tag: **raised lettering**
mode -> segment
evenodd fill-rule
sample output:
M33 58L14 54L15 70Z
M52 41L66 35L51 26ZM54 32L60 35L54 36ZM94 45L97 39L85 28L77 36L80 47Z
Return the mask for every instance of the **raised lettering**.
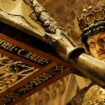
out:
M18 50L18 47L12 44L7 42L4 40L0 39L0 47L9 51L10 51L15 54L20 56L28 59L32 61L43 65L44 64L46 63L47 65L49 63L48 59L45 58L35 54L24 49L23 48L21 49L19 48ZM15 53L14 52L15 50Z
M25 57L23 53L22 55L22 52L25 51L25 49L21 49L17 52L18 54L19 55L23 57Z
M1 45L4 41L5 40L0 39L0 43Z
M16 47L17 46L13 45L9 48L9 51L13 51Z

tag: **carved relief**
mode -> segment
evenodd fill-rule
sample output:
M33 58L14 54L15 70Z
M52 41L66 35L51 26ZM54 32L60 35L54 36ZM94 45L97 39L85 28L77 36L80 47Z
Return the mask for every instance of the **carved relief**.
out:
M33 73L34 72L38 71L38 68L32 67L30 67L22 63L22 62L11 59L5 56L2 56L1 54L0 61L0 93L4 91L14 84L15 83L23 78L24 78L29 75Z

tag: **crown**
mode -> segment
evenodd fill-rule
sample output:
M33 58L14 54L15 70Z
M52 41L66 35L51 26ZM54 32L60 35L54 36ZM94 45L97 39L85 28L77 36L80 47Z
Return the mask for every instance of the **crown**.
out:
M86 9L83 9L82 13L80 17L81 18L77 18L79 26L81 30L82 31L83 31L81 36L82 40L82 41L85 45L86 47L87 43L87 39L90 35L94 35L100 32L105 32L105 6L103 3L101 6L93 8L94 7L90 6Z
M82 13L80 18L76 18L78 19L79 26L82 31L86 28L93 25L94 24L101 21L105 21L105 6L103 3L100 7L92 8L94 7L90 6L86 9L83 9Z

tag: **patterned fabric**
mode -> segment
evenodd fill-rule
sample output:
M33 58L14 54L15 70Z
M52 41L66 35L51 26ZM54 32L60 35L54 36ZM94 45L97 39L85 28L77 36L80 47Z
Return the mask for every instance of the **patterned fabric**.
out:
M105 89L102 88L97 85L93 85L93 87L92 85L86 93L84 97L83 104L81 105L105 105Z
M102 88L97 85L96 85L92 83L91 85L79 91L75 97L74 97L70 103L70 105L105 105L105 89Z

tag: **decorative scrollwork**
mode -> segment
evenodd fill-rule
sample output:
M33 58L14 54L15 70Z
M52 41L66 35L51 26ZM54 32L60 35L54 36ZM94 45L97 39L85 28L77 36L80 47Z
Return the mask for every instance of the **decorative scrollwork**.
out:
M37 71L38 69L39 68L30 67L26 65L19 61L13 60L5 56L1 56L0 59L0 93L5 90L8 89L8 88L19 80L31 74L32 73Z

